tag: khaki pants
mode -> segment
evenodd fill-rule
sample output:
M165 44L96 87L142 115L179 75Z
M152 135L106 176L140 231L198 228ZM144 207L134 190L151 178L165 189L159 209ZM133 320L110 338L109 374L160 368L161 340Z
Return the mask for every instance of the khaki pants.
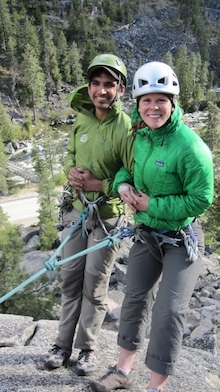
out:
M126 294L122 306L120 328L118 338L118 345L128 350L134 351L142 347L144 341L147 319L153 302L152 293L152 289L161 276L161 279L152 312L152 319L150 339L147 352L146 361L146 365L152 370L158 373L166 375L173 374L175 371L180 352L185 323L186 315L190 299L200 272L200 268L203 252L204 254L204 241L200 223L197 219L192 225L195 234L198 240L200 253L198 258L193 264L188 260L186 250L184 245L177 247L170 244L162 244L163 258L157 243L150 233L144 232L141 234L146 242L137 241L131 249L128 262Z
M106 300L110 277L115 258L116 247L106 247L95 251L62 265L61 270L61 278L62 302L61 315L59 325L59 332L55 343L60 347L71 353L76 327L78 325L74 346L82 350L96 350L97 338L106 313ZM82 237L81 226L76 230L64 246L61 256L63 260L92 246L97 245L99 240L103 239L106 235L100 227L91 227L94 222L90 222L88 236ZM78 220L80 214L74 210L64 214L64 224ZM114 218L103 221L108 230L115 227L118 218ZM62 233L62 240L67 236L72 228L65 228Z

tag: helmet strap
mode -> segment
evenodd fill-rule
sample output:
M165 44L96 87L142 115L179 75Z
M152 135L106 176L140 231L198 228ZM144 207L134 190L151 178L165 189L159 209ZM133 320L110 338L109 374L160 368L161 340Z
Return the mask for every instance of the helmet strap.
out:
M114 103L120 99L120 95L119 94L122 84L122 78L120 74L119 73L119 78L117 84L117 88L115 97L109 106L110 110L111 109Z

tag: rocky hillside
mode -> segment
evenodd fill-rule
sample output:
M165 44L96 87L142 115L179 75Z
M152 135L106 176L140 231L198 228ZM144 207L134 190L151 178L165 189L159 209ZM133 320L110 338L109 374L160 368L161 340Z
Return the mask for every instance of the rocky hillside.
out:
M139 3L139 10L134 21L130 25L122 26L113 32L114 38L118 52L124 60L128 68L129 80L129 84L131 84L131 78L138 67L148 61L161 60L169 50L174 56L180 45L186 44L190 51L198 52L198 48L194 34L185 32L183 22L180 18L179 2L175 2L170 0L148 0L150 1L142 0ZM205 1L205 11L204 13L208 26L219 27L220 11L220 5L218 0ZM212 46L213 40L210 44Z
M127 66L129 78L127 91L130 95L133 76L138 67L148 61L157 60L161 61L163 57L169 50L174 56L181 44L186 44L190 51L198 51L198 45L195 37L190 29L186 33L183 21L180 17L180 2L172 0L140 0L132 11L132 20L130 24L112 23L112 35L114 39L117 53L125 62ZM68 16L66 13L67 6L72 2L69 0L59 0L55 6L53 1L47 1L49 10L47 14L48 21L53 31L55 23L56 26L65 26ZM203 2L203 16L206 21L206 26L212 30L219 28L220 10L219 0L209 0ZM13 102L10 97L2 94L2 100L10 116L14 120L22 115L17 102ZM68 92L74 87L67 84L62 86L63 95L55 98L56 102L54 104L53 97L49 105L50 107L56 109L62 107ZM98 15L102 15L102 8L90 4L91 12L90 19ZM211 55L213 57L212 50L215 46L216 42L216 33L212 34L209 44ZM3 91L3 78L0 79L0 92ZM214 72L216 71L211 59L211 67ZM14 104L14 110L11 109Z

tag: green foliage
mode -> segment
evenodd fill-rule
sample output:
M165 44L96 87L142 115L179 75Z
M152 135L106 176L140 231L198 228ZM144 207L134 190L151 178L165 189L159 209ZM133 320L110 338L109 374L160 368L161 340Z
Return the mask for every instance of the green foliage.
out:
M0 98L0 124L1 136L3 140L4 141L6 142L11 140L12 133L11 130L12 123L10 121L5 108Z
M174 68L179 80L180 86L180 102L182 107L185 112L189 110L197 110L199 107L201 101L204 100L208 91L209 84L208 81L208 69L209 63L201 60L201 57L199 53L195 54L190 54L186 45L181 45L178 50L174 62ZM167 56L168 60L171 61L169 53Z
M42 250L50 250L53 246L57 237L57 233L58 231L53 222L49 219L44 219L44 222L43 229L40 235L41 247Z
M0 0L0 48L1 48L6 51L8 48L9 40L12 33L12 22L11 24L9 9L6 0Z
M7 176L7 158L4 149L4 147L1 135L1 130L0 133L0 196L2 195L6 195L8 191Z
M41 38L42 46L42 61L46 82L46 86L47 96L49 96L51 92L58 91L61 87L61 75L58 63L57 52L56 47L53 40L53 35L48 29L47 31L45 20L42 26Z
M67 40L65 35L63 31L61 31L58 38L57 54L58 62L61 74L64 81L69 82L71 81L71 75L69 58L69 54Z
M56 227L57 215L55 207L56 205L57 194L55 190L54 171L54 167L56 162L56 158L57 154L56 147L54 140L51 140L51 132L49 132L49 128L44 128L42 147L41 156L37 150L38 149L33 150L32 154L34 162L34 168L39 180L37 184L38 191L39 213L39 222L43 230L41 237L41 243L42 249L50 249L55 242L57 237L57 231Z
M201 131L201 136L210 148L213 154L214 166L214 181L215 187L214 198L213 203L211 207L206 213L206 219L203 224L206 233L207 243L215 249L219 246L220 240L220 176L220 147L219 149L220 141L220 109L214 103L208 102L208 115L207 122L205 128Z
M55 294L59 292L59 282L54 278L57 277L57 273L53 273L52 277L43 276L38 280L24 287L22 290L11 296L0 305L0 312L3 313L25 315L38 319L47 318L51 319L55 318L53 308L58 301ZM0 241L0 297L4 296L28 279L28 275L21 266L23 262L23 243L20 232L18 227L9 223L6 216L0 207L0 218L1 222ZM53 280L53 291L51 288L51 277Z
M36 108L40 107L44 101L45 95L45 83L44 74L42 69L40 65L36 54L34 50L30 44L27 44L23 55L22 69L23 77L23 85L26 89L28 94L27 98L33 110L34 116L34 122L37 118L36 113Z
M54 179L55 185L58 186L63 185L67 180L67 179L64 173L62 172L58 172L60 173L55 174Z
M81 62L81 56L77 46L76 42L73 41L68 55L68 58L70 66L71 83L73 83L77 86L84 83L85 81L83 74Z

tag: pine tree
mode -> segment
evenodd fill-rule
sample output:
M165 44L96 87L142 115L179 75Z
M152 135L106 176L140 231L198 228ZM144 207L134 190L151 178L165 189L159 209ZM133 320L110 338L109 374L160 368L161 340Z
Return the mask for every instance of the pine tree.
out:
M12 27L10 15L9 10L7 3L9 3L5 0L0 0L0 46L1 50L7 51L8 49L8 45L10 37L12 33Z
M174 64L175 71L178 77L181 88L180 93L180 102L182 107L184 111L187 111L190 106L193 90L192 91L193 80L193 76L191 66L191 62L190 58L188 54L188 50L186 45L181 45L177 53L176 58Z
M73 8L71 8L68 19L69 26L68 31L68 37L70 42L75 41L80 49L84 49L84 44L88 41L89 37L89 31L93 37L93 35L94 30L97 26L97 23L94 23L94 26L91 26L91 21L87 18L85 14L81 14L77 15L76 14Z
M62 79L66 82L70 82L71 80L71 66L69 60L69 51L66 37L63 31L61 31L58 38L57 51L57 56L59 67L62 77Z
M3 141L3 142L7 142L11 141L13 133L13 129L14 127L9 118L6 110L1 100L1 95L0 98L0 135Z
M8 193L7 176L7 158L4 150L4 146L1 135L1 130L0 132L0 196L5 195Z
M71 83L74 83L75 85L79 85L83 83L84 83L83 71L82 69L81 60L81 56L78 49L76 42L73 41L69 53L69 62L71 69Z
M57 234L56 223L57 219L57 215L55 207L56 203L57 194L55 190L54 173L54 167L56 163L56 146L55 141L51 139L51 135L48 128L44 128L44 132L43 135L44 137L42 145L43 149L42 152L42 156L39 155L36 149L32 152L34 163L34 168L39 180L37 184L38 189L39 213L39 222L43 230L41 234L41 244L43 249L51 249L56 240Z
M172 68L174 67L173 64L173 57L170 51L168 51L163 57L162 61L166 63L167 64Z
M43 66L46 82L46 86L47 96L49 96L52 90L57 92L61 87L61 76L58 64L57 57L57 51L55 45L53 41L53 34L48 30L47 30L45 22L42 25L41 42L42 40L42 60Z
M45 95L45 83L43 71L40 65L36 54L33 48L30 44L27 44L24 52L22 65L23 81L24 86L27 90L29 103L30 103L33 110L34 118L34 122L37 118L36 109L39 108L44 101Z
M217 74L220 79L220 30L219 28L217 37L216 50L216 57L215 55L216 60L215 61L217 69Z
M205 128L203 130L201 135L203 139L207 144L210 148L213 154L214 166L214 178L215 190L213 203L210 209L206 213L206 220L203 224L204 228L208 234L207 235L207 242L215 248L217 247L220 241L220 177L220 119L220 110L217 105L210 102L208 104L208 116Z
M218 155L219 151L220 141L220 110L217 105L209 101L208 106L208 115L206 125L202 133L203 140L205 141L213 153ZM220 162L219 160L217 167L219 167L220 169Z
M0 305L0 312L4 314L17 314L32 317L36 320L43 319L54 319L54 314L53 307L58 301L56 297L56 291L59 292L58 284L60 283L56 280L57 274L56 272L50 277L45 275L28 285L18 292L11 296L2 303ZM29 277L21 265L24 264L23 243L20 231L18 227L9 223L6 215L0 207L0 219L1 223L0 238L0 297L4 296L23 282ZM53 291L51 288L50 279L53 278Z

